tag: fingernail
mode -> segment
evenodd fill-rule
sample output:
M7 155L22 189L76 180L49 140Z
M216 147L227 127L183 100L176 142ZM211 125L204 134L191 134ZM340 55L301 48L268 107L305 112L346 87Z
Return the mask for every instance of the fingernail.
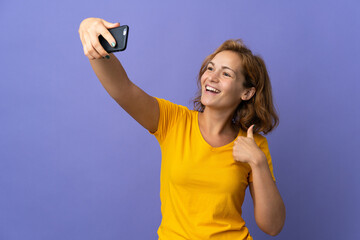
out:
M111 45L113 47L115 47L115 42L112 42Z
M106 57L105 55L106 59L110 59L110 55L106 55Z

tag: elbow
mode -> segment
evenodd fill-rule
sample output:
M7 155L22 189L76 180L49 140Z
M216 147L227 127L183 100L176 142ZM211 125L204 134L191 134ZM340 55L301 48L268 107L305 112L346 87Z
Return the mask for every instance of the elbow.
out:
M285 212L275 220L275 219L271 222L263 223L257 222L258 225L261 230L265 233L271 236L277 236L282 230L284 226L285 222L285 216L286 218Z
M274 225L272 229L269 233L269 235L273 236L277 236L282 230L284 226L285 222L286 214L284 209L284 212L282 216L280 217L280 221L276 222L278 223Z
M281 232L282 228L279 229L268 233L269 235L274 237L275 236L276 236Z
M280 223L278 223L276 227L274 227L270 233L268 234L272 236L277 236L282 230L284 226L285 222L285 216L284 216Z
M282 230L284 224L283 224L279 226L273 226L273 228L271 229L267 229L267 231L264 230L266 229L262 229L265 233L271 236L277 236Z

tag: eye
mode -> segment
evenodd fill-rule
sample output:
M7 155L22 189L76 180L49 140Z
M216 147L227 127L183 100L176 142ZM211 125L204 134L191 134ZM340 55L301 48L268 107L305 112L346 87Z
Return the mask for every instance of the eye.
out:
M225 72L222 74L227 77L231 77L231 75L229 73Z
M213 67L209 66L208 65L207 70L212 71L213 69Z

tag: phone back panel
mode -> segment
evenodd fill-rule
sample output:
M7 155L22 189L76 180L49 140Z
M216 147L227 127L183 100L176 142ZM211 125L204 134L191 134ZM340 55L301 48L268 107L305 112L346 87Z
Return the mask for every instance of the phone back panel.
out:
M112 34L116 41L116 43L115 47L110 46L110 45L107 41L101 34L99 37L100 44L104 47L103 48L109 53L113 52L124 51L125 50L127 46L127 42L129 30L129 27L126 25L124 25L119 27L108 29L111 34Z

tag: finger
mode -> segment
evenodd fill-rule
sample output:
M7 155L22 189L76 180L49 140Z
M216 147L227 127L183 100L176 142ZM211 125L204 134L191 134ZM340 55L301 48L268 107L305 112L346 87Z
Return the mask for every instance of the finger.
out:
M83 37L84 36L80 33L79 32L79 36L82 44L84 45L85 43Z
M250 126L247 131L247 136L248 138L252 138L253 140L253 132L254 124Z
M82 34L80 34L80 39L83 47L84 55L86 55L88 58L87 54L86 49L86 40L85 42L84 38Z
M83 45L84 53L88 58L92 60L95 59L96 59L92 54L92 46L89 38L87 34L85 32L83 36L84 43Z
M109 44L110 46L115 47L116 45L116 41L115 39L107 29L112 28L119 27L120 25L120 23L111 23L104 20L102 20L104 25L106 28L106 30L102 29L101 32L102 32L101 34L104 38Z
M87 42L86 38L87 39L83 34L80 34L80 38L83 46L84 55L85 55L90 59L92 60L95 59L89 52L88 49L88 45L90 45L90 42Z
M92 50L91 53L93 56L99 59L104 57L108 55L109 55L103 48L100 43L100 42L97 35L96 37L96 34L89 34L91 45Z
M99 59L103 58L103 56L99 54L95 47L93 46L97 44L92 41L96 41L96 37L94 38L91 34L87 34L85 35L87 39L87 48L89 55L90 55L95 59Z
M233 150L232 154L235 161L237 160L236 151L234 147Z
M120 25L120 23L111 23L105 20L101 19L102 21L102 22L106 28L110 28L119 27Z
M115 47L116 45L116 41L112 34L105 28L104 28L103 32L101 34L107 42L108 42L110 46Z
M238 144L238 143L242 142L243 139L247 137L244 136L239 136L235 139L234 143Z

